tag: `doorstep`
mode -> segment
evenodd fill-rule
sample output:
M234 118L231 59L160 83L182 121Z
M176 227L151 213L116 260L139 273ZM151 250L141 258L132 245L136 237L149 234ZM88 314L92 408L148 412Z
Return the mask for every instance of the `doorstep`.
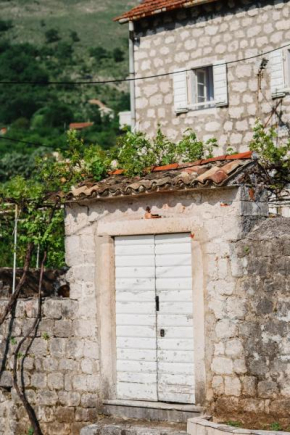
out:
M80 435L187 435L186 429L186 425L182 423L160 423L156 422L154 423L146 421L134 420L127 420L116 418L110 417L112 418L105 418L101 419L95 424L86 427L81 430Z
M103 411L104 415L125 418L131 418L141 420L186 423L189 418L199 417L205 409L199 406L159 402L136 401L126 400L108 400L103 402Z

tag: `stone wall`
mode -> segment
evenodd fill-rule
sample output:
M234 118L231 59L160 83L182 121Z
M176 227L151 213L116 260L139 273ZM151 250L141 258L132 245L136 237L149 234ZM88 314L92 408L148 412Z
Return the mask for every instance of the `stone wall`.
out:
M163 13L149 19L144 19L136 23L135 64L137 76L143 76L167 73L179 69L187 69L211 65L214 61L224 60L228 62L248 57L277 48L290 41L290 0L267 0L259 1L237 0L220 0L211 4L193 7L169 13ZM258 93L258 80L257 75L262 57L243 62L228 64L228 85L229 103L228 107L212 108L201 110L191 110L187 113L178 115L174 112L173 93L173 78L170 76L136 81L137 128L152 136L156 131L159 122L163 130L172 140L177 140L187 128L192 128L200 139L217 138L219 142L219 153L225 152L228 144L240 151L246 150L252 137L252 128L257 117L268 121L273 106L277 105L277 100L272 99L270 88L269 64L265 71L262 83L262 91ZM270 122L281 126L281 134L285 134L285 124L290 120L290 95L282 98L279 109L283 122L274 114Z
M214 358L212 362L212 409L217 417L225 421L232 420L240 420L253 428L271 422L279 422L287 431L290 423L289 413L290 399L290 328L289 319L290 297L290 218L275 218L267 220L241 240L232 244L230 255L236 265L233 271L237 281L233 289L220 285L213 288L216 292L223 295L223 299L213 308L216 326L216 337L213 341L214 349Z
M81 428L96 421L99 403L98 394L99 377L98 372L98 351L96 333L93 323L89 321L90 315L78 301L73 299L46 298L43 303L43 316L38 331L27 356L24 360L24 375L27 398L35 410L44 435L78 435ZM11 357L20 339L33 322L37 311L36 298L19 299L14 318L6 323L0 330L0 359L1 367L0 390L0 435L20 435L27 434L30 426L23 408L12 386L11 368L12 361ZM0 312L8 301L2 298L0 304ZM24 358L20 355L19 364ZM95 310L93 305L90 310Z
M234 295L239 275L239 259L231 250L233 243L242 238L262 219L268 216L268 208L265 196L262 192L252 201L247 188L226 188L177 193L167 193L111 200L100 200L67 206L66 229L67 237L66 241L67 263L70 267L69 276L72 297L77 298L91 320L82 320L84 330L95 334L93 327L98 328L98 343L100 347L100 365L101 383L99 392L101 400L116 399L114 391L115 368L115 345L112 331L115 327L114 291L114 244L112 235L157 234L180 232L191 232L193 236L193 246L199 245L200 257L194 259L193 274L198 274L195 280L196 290L199 294L200 301L196 305L196 314L201 317L205 309L205 317L197 321L197 327L201 332L196 334L201 343L197 345L205 349L204 362L202 352L198 352L197 356L202 362L196 376L201 378L198 382L196 393L198 398L197 404L204 404L205 393L208 402L213 401L212 378L212 370L225 362L214 355L214 344L219 340L221 347L235 326L230 325L228 312L236 310L232 315L240 317L243 310L239 298L234 297L228 302L228 295ZM144 220L145 212L148 205L154 213L161 215L162 219ZM235 364L235 370L243 370L243 359L237 356ZM98 300L98 317L94 318L95 312L91 310ZM206 373L206 386L203 378L204 366ZM201 271L195 267L200 262ZM230 342L230 347L234 349L234 342ZM110 291L112 295L110 303L109 297ZM201 326L204 321L205 331Z

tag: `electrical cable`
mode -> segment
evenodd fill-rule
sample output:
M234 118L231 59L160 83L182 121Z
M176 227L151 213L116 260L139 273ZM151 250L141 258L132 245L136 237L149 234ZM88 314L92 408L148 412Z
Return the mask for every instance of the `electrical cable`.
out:
M73 86L90 85L113 84L143 80L168 76L184 72L188 72L192 70L192 69L187 69L165 73L158 74L154 75L137 77L132 77L121 79L116 79L100 81L93 81L87 82L83 81L69 82L64 82L50 81L45 82L13 81L0 81L0 85L36 85L43 86L60 85ZM255 55L235 60L220 63L220 65L230 65L236 63L243 62L267 55L271 53L285 48L290 46L290 43L284 45L274 49Z
M18 139L9 137L5 136L0 136L0 140L6 140L18 143L23 143L28 145L32 145L34 146L46 148L53 149L53 147L51 146L45 145L40 143L36 143L28 141ZM64 150L68 148L60 148L58 149Z

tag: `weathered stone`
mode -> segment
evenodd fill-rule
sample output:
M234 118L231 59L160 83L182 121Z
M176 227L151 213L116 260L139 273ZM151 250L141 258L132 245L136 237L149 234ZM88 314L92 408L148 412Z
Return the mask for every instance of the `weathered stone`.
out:
M235 396L239 397L241 394L241 383L238 377L230 377L226 376L225 379L225 394L229 396Z
M49 374L47 379L48 381L48 385L49 389L54 390L60 390L64 388L64 376L62 373L58 373L54 372Z
M70 320L59 320L55 322L55 325L53 331L55 337L70 337L72 334L72 321Z
M51 406L55 405L58 399L58 397L55 391L42 390L38 390L37 399L39 405L50 406Z
M258 383L258 393L260 397L265 398L275 398L275 397L278 392L278 387L276 382L270 381L262 381Z
M97 395L98 394L83 394L81 398L81 403L84 408L95 408L97 407L99 403L99 399Z
M76 392L59 391L61 392L58 393L60 403L65 406L74 407L79 406L81 398L80 393Z
M33 373L31 377L31 386L36 388L38 389L42 389L46 388L47 384L47 376L42 373Z
M61 319L62 315L61 308L61 302L58 300L54 300L50 299L46 301L45 302L43 309L45 317L51 319Z
M58 407L56 410L56 414L55 416L57 421L61 423L69 423L73 422L75 417L75 413L74 408L64 407Z
M212 368L213 372L217 374L224 374L224 375L228 374L228 375L233 373L233 364L231 359L223 357L216 357L213 359Z

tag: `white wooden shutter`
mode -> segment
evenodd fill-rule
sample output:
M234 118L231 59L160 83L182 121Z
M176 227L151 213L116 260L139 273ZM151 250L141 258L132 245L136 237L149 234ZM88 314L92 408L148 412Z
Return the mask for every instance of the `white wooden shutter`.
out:
M271 88L272 96L275 97L284 96L285 82L284 61L283 50L281 49L277 50L270 53L270 61L271 83Z
M224 60L218 62L213 65L213 70L214 92L214 99L217 107L227 106L228 104L228 94L227 71L227 66Z
M187 112L188 110L188 87L187 72L183 70L178 70L174 71L173 77L174 99L174 103L175 111L176 113L180 113Z

